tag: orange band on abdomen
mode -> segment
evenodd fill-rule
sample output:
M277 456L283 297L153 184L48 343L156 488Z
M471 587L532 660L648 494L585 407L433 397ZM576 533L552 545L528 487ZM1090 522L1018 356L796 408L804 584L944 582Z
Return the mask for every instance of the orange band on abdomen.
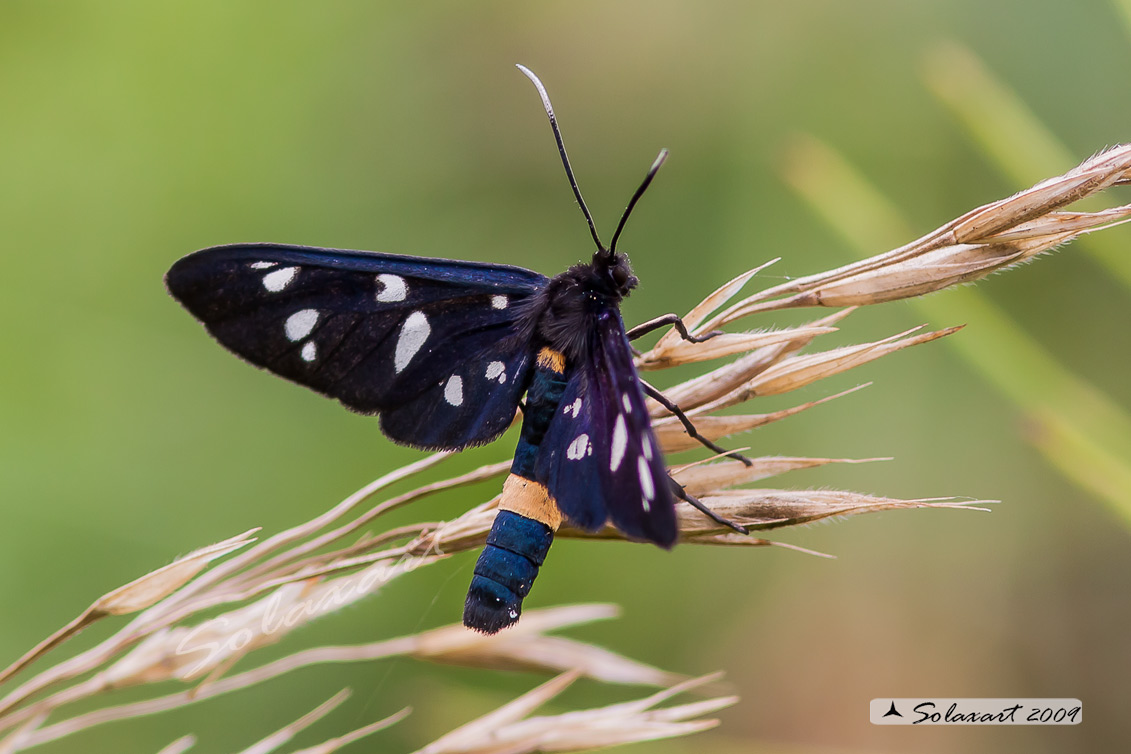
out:
M561 353L548 347L543 347L539 352L537 358L537 364L542 367L546 368L558 373L564 373L566 362L564 355Z
M499 510L507 510L540 522L556 531L562 523L563 516L545 486L511 473L504 482L502 495L498 506Z

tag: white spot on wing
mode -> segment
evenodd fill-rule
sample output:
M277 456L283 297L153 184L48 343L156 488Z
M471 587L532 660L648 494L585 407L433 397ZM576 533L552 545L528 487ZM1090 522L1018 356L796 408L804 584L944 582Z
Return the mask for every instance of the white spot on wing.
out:
M491 298L491 304L493 308L501 310L507 308L509 302L507 296L503 295L493 295Z
M300 340L310 334L319 319L319 312L314 309L303 309L289 316L285 322L284 326L286 337L293 342Z
M277 262L265 261L258 261L252 263L249 265L251 269L258 270L269 269L277 265Z
M307 362L312 362L315 360L317 353L316 345L313 341L309 341L302 347L300 355L302 359Z
M407 287L405 281L402 277L391 274L379 274L376 279L381 288L376 295L376 301L384 303L402 301L406 298L407 292Z
M504 384L507 380L507 376L505 372L505 363L498 361L493 361L488 364L485 373L485 377L489 380L497 380L500 384Z
M287 267L274 270L263 276L262 281L264 288L270 292L277 292L281 291L289 285L295 277L299 269L298 267Z
M569 460L580 460L587 455L591 455L592 451L592 447L587 434L583 433L576 437L567 448L566 455Z
M420 311L414 311L406 319L399 334L394 353L394 365L396 373L402 372L426 341L431 331L430 326L424 313Z
M462 378L458 375L452 375L449 379L444 390L444 397L447 402L453 406L460 406L463 401Z
M610 470L615 472L619 467L624 457L627 443L627 433L624 415L620 414L617 418L612 437L610 465Z
M624 407L626 413L631 414L632 412L632 406L629 394L626 392L622 394L622 403Z
M644 499L644 506L645 510L649 510L649 503L655 499L655 489L651 470L648 463L643 457L638 457L638 474L640 482L642 494Z
M565 406L563 410L563 415L570 415L576 419L582 406L582 398L577 398L574 402Z
M641 438L644 458L650 461L653 459L653 449L652 444L647 432L643 433Z

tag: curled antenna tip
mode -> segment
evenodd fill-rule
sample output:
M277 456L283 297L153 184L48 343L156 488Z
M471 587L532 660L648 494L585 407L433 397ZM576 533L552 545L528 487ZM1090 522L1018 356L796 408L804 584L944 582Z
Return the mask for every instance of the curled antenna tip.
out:
M592 237L599 251L604 251L605 247L600 240L591 214L584 201L570 165L560 131L548 94L540 79L530 70L521 64L516 64L517 68L534 84L539 94L550 122L553 133L566 174L578 204L585 217Z
M548 114L553 118L553 109L547 91L539 78L529 69L520 63L515 66L533 83L537 90Z

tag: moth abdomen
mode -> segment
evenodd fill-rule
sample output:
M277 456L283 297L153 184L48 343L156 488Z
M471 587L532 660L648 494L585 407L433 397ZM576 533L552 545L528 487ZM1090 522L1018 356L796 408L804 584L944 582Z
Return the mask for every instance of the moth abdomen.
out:
M509 510L499 510L485 547L478 558L465 603L463 622L468 627L484 633L492 634L517 622L520 615L523 598L528 594L553 539L554 531L548 524Z
M465 603L464 624L469 628L491 634L515 623L519 618L523 599L528 593L562 520L562 515L546 487L533 479L536 457L547 428L560 403L565 387L566 360L562 354L549 348L542 348L538 355L534 376L529 387L522 428L510 474L504 484L497 514L485 546L477 561Z

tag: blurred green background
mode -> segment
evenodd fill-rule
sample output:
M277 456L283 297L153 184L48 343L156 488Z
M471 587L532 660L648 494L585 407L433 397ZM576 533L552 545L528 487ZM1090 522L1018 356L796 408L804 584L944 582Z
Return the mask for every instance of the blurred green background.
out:
M780 255L765 283L839 266L863 255L787 185L783 156L800 133L819 138L893 200L914 236L1071 165L1031 162L1032 176L1010 175L927 82L928 59L946 41L968 49L1061 143L1073 162L1131 137L1131 2L766 2L379 3L353 2L6 2L0 6L0 225L4 262L0 288L0 590L0 664L6 664L108 590L197 547L259 525L270 533L308 518L380 474L421 456L383 440L374 421L246 366L217 346L164 292L161 275L176 258L199 247L238 241L274 241L514 263L552 274L592 252L535 93L512 64L526 63L547 83L585 196L606 236L660 146L673 154L622 239L643 284L624 307L628 323L688 308L725 279ZM710 734L633 749L660 752L1109 752L1128 740L1129 519L1050 464L1032 420L949 341L981 342L980 312L959 307L943 320L900 302L850 316L834 344L880 338L917 324L970 326L950 339L897 354L789 398L808 401L869 380L870 388L737 440L759 454L896 458L891 462L828 469L771 481L771 486L839 488L906 498L954 495L1003 500L990 514L930 510L889 513L778 533L775 538L839 556L828 561L785 550L721 550L560 541L527 606L606 600L623 605L623 617L572 634L684 674L724 670L741 701ZM305 670L267 685L155 718L105 726L41 748L44 752L151 752L192 731L202 751L237 751L350 685L354 699L299 740L310 744L412 705L411 718L350 751L409 751L535 685L540 678L401 662ZM1061 364L1125 409L1131 403L1129 290L1080 243L975 288ZM393 583L383 594L289 637L283 648L368 641L457 621L474 555L466 554ZM1082 698L1086 722L1073 728L875 728L866 719L869 698L915 696ZM449 517L493 493L490 484L423 503L397 521ZM582 681L565 700L581 707L643 694ZM451 471L508 456L510 438L449 463ZM1131 232L1105 231L1107 247L1131 252ZM957 80L958 102L976 103L976 85ZM751 327L801 321L794 316L751 319ZM85 647L115 627L100 626L75 644ZM787 405L781 400L749 404L755 412Z

